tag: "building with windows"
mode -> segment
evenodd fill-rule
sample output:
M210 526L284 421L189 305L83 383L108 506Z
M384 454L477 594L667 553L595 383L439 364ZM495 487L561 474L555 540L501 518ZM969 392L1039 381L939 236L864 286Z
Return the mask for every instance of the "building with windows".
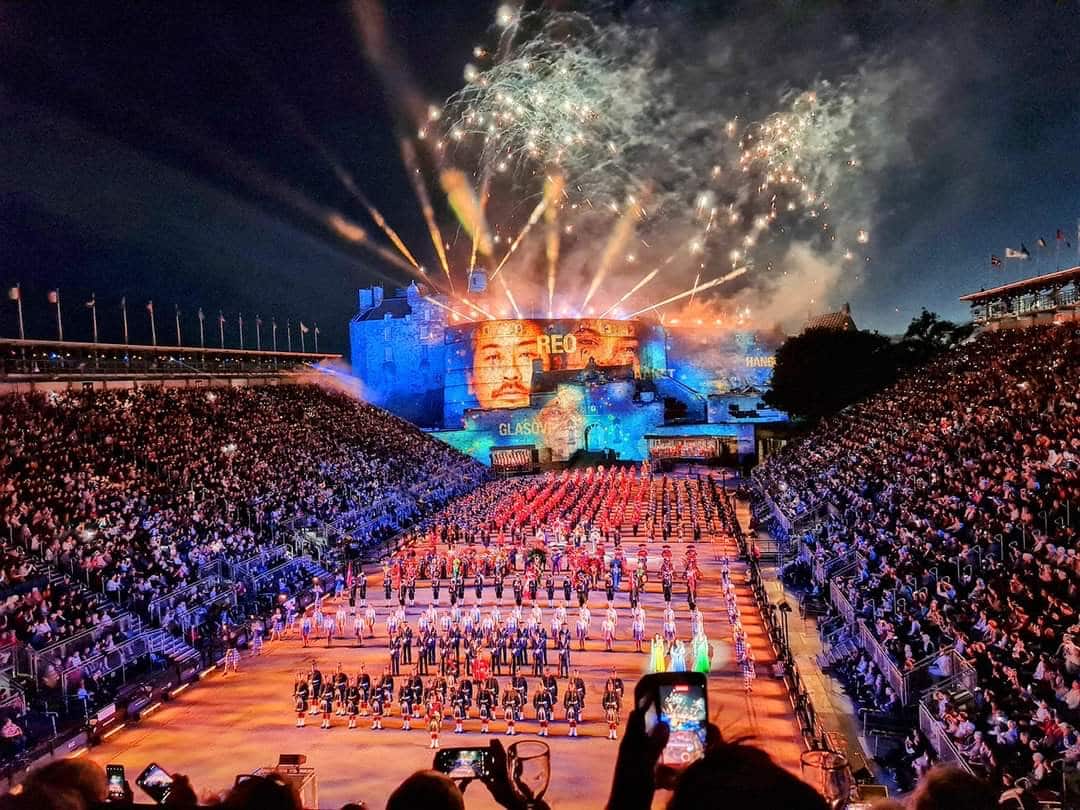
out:
M425 298L425 289L414 282L407 289L395 291L393 296L385 297L381 285L359 290L357 313L350 322L350 359L354 375L364 383L364 394L370 403L381 406L422 427L436 427L442 424L445 369L444 320L438 307Z
M1045 323L1080 322L1080 265L1008 283L962 296L960 300L969 303L973 321L978 325L992 329L1006 328Z

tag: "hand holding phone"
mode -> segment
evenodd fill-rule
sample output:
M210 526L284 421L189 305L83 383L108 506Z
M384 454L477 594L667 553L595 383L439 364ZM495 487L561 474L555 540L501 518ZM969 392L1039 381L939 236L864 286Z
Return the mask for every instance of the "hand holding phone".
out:
M110 802L120 802L127 800L127 788L125 770L123 765L115 764L110 764L106 766L107 783L107 800Z
M450 748L440 749L435 756L434 763L434 769L447 775L452 779L485 779L491 775L492 771L490 748L486 747Z
M678 772L704 757L708 731L707 688L705 674L693 672L670 672L645 675L635 687L635 704L643 714L646 734L651 734L658 722L663 722L669 730L668 741L659 755L657 781L663 786L671 784L670 771ZM661 770L669 773L662 777Z
M155 763L150 763L143 771L137 779L135 783L158 804L163 804L172 791L173 783L172 776Z

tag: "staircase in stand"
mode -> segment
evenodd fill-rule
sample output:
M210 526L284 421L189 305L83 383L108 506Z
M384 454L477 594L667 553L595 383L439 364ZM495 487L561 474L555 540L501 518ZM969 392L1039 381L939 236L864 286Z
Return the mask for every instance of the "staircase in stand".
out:
M182 638L171 634L159 628L147 632L148 649L160 655L181 668L198 663L200 657L199 653Z

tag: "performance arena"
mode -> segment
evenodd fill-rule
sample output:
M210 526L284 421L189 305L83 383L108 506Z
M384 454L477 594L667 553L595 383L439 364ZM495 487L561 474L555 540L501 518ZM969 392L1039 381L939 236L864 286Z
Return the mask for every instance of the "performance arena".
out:
M306 807L339 807L357 799L377 804L442 749L541 741L547 746L546 799L552 807L600 807L627 777L611 776L619 747L639 745L627 723L634 686L648 672L701 672L707 679L707 716L726 739L745 738L773 756L772 780L794 774L823 793L872 797L910 788L938 761L952 762L978 786L988 776L1059 806L1070 790L1077 739L1076 506L1078 497L1075 383L1080 355L1074 322L1057 310L1033 315L1027 329L997 327L936 356L893 385L802 436L744 476L719 466L583 458L537 474L501 476L431 433L340 390L327 356L182 350L183 365L168 365L177 348L69 344L70 354L40 355L29 341L4 342L0 508L4 523L4 737L9 786L22 783L28 766L66 757L125 767L129 781L151 763L218 794L249 773L274 774L297 787ZM625 385L631 410L648 388L650 329L628 321L580 323L493 321L445 328L444 356L521 357L521 390L482 370L448 359L444 400L469 415L505 397L504 419L561 390ZM497 806L487 791L475 785L468 806ZM120 379L115 357L143 358ZM23 788L28 801L44 788L32 779ZM689 752L697 738L678 730Z

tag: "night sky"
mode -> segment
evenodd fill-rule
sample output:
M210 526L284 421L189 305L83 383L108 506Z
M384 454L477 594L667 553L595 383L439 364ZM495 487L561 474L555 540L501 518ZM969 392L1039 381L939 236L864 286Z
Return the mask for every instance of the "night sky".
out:
M326 228L325 215L336 211L376 232L359 203L342 186L315 144L337 156L426 265L436 262L399 156L384 87L368 64L347 3L237 4L231 11L212 4L0 3L0 285L22 282L29 336L55 335L46 291L58 286L64 301L67 338L89 338L89 319L82 303L96 292L102 340L119 340L119 299L128 296L133 341L149 340L143 304L152 298L159 314L159 334L172 334L172 309L179 304L188 342L196 341L195 310L203 306L209 322L224 309L235 342L235 314L244 313L246 335L255 316L320 324L323 348L344 351L357 287L380 280L401 285L404 275ZM925 66L936 79L934 116L907 135L917 159L884 192L873 225L873 263L850 298L858 325L894 334L923 306L957 319L965 316L957 295L987 285L989 256L1026 243L1034 260L995 275L995 282L1076 262L1080 189L1080 6L1075 2L870 4L762 2L694 4L693 14L711 14L719 27L748 14L774 25L769 45L798 55L800 70L844 35L914 56L932 38L927 59L950 53L947 64ZM428 2L387 1L389 32L424 97L438 103L460 86L463 66L493 20L496 3L479 0ZM0 335L15 335L14 308L0 300ZM1063 228L1072 248L1055 246L1055 229ZM1036 239L1050 242L1041 259Z

